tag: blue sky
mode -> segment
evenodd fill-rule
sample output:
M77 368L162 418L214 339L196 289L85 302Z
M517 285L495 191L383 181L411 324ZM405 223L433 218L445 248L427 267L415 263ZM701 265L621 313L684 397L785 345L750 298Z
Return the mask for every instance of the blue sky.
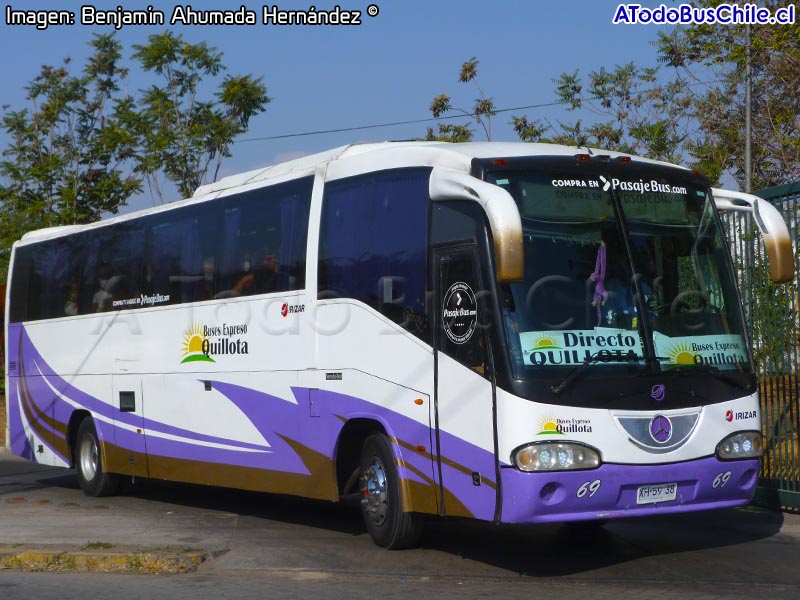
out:
M618 3L601 0L496 0L492 3L469 0L374 0L381 12L374 18L364 16L361 26L172 26L189 42L204 41L222 52L229 73L248 73L263 77L273 101L264 113L253 120L244 140L234 145L234 156L223 165L223 175L268 165L277 161L354 142L405 139L423 136L428 123L273 140L255 140L270 136L428 118L431 99L440 92L449 93L457 106L469 107L477 92L473 86L456 82L461 63L474 56L480 60L478 82L499 109L553 102L553 79L563 72L580 69L582 73L635 60L637 64L654 66L656 26L616 26L610 23ZM71 57L74 69L81 67L93 32L109 32L111 28L80 25L53 27L45 31L5 24L5 3L0 28L0 49L4 58L4 84L0 90L0 102L16 109L25 107L24 86L37 74L42 64L59 64L65 56ZM190 4L195 9L237 8L243 4L260 15L264 0L197 0ZM15 9L55 9L80 11L81 1L19 0L10 4ZM129 56L131 45L146 42L147 36L167 28L128 26L117 33ZM519 111L552 122L575 120L577 115L558 107ZM493 117L494 140L515 140L510 112ZM143 9L148 2L122 0L94 2L97 8ZM362 0L338 0L342 9L363 11L370 3ZM286 0L277 4L281 9L307 9L312 3ZM133 72L127 83L134 94L145 81ZM175 3L151 2L154 7L170 15ZM133 208L152 206L149 196L131 202ZM337 2L317 0L314 6L331 9Z

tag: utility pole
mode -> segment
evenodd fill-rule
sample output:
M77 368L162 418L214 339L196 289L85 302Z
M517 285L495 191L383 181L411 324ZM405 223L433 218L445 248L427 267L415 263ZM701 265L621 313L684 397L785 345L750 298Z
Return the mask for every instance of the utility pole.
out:
M751 26L748 22L746 25L746 54L745 77L745 90L746 94L745 101L745 154L744 158L745 178L745 193L751 193L751 175L752 171L751 158L751 97L752 81L751 58Z

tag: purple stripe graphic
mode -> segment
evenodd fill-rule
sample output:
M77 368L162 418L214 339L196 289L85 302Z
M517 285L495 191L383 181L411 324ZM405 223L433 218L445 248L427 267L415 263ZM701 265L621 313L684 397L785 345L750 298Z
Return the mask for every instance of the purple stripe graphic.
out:
M34 402L38 408L64 424L68 423L70 416L75 409L72 405L53 393L48 384L60 394L94 414L116 422L150 431L188 438L193 441L228 445L246 449L264 451L269 450L267 446L203 434L183 428L168 425L163 423L124 412L84 392L59 376L53 375L53 370L35 348L27 333L19 325L9 327L9 336L14 329L18 340L21 331L22 337L21 343L25 373L18 373L24 376ZM14 350L14 355L9 360L17 360L17 344L9 344ZM18 370L22 367L18 362ZM41 423L42 427L50 428ZM21 427L16 431L22 431Z
M11 387L25 379L32 400L39 409L66 426L75 407L61 398L53 390L95 415L117 423L144 429L147 453L151 455L264 469L306 475L313 475L289 441L332 459L344 423L339 416L349 419L366 418L380 421L388 433L410 447L423 446L429 449L431 438L429 426L356 397L329 391L313 390L320 417L310 418L309 398L312 391L301 387L292 388L296 403L266 393L229 383L213 381L212 387L232 402L253 424L270 445L269 447L201 434L129 413L122 413L116 408L88 394L54 372L34 346L26 331L20 325L9 328L17 343L10 343L10 361L22 354L24 371L11 378ZM494 480L493 455L445 432L440 433L450 451L449 461L470 466L459 469L444 464L443 469L446 487L476 516L490 518L494 510L494 490L488 486L473 486L470 470L480 470L485 480ZM401 467L401 477L429 486L435 475L432 458L395 444L395 453L409 468ZM96 418L97 433L104 439L113 441L124 450L142 450L142 435ZM15 392L12 388L9 398L13 453L35 460L33 451L25 438ZM210 447L211 442L254 451L250 452ZM185 437L186 441L165 438L157 434Z
M44 395L41 391L29 385L27 391L23 386L28 382L16 377L9 377L8 382L10 389L9 408L11 444L12 452L22 457L36 462L37 458L31 444L31 440L26 438L22 414L26 397L42 413L50 417L54 417L57 411L52 402L43 406L37 402L37 398L49 399L51 394ZM19 373L22 367L20 360L27 360L24 343L28 336L20 326L9 326L9 362L16 362L16 373ZM31 425L35 425L54 436L61 437L52 426L39 419L35 411L30 410ZM68 459L64 456L45 439L40 439L42 445L68 463Z
M16 325L16 339L21 339L21 348L11 343L10 361L15 359L20 350L23 354L24 373L18 372L22 377L12 379L11 387L24 380L29 389L32 400L39 409L66 425L75 407L61 398L52 389L93 414L133 427L145 429L147 452L153 455L250 467L309 475L309 470L299 456L285 439L293 440L327 457L332 457L343 422L330 412L324 412L321 418L309 423L308 388L293 388L298 404L255 390L222 382L212 382L213 388L226 397L242 411L269 443L270 447L201 434L120 411L83 391L62 378L52 374L53 370L36 349L24 329ZM141 449L141 435L122 427L115 427L96 418L98 433L102 438L112 440L124 450ZM374 417L375 407L367 402L347 396L335 394L322 400L326 407L336 406L338 413ZM9 414L14 434L12 449L17 455L35 459L27 442L17 408L16 394L10 397ZM405 418L397 428L399 435L410 434L415 438L422 437L427 445L429 438L428 428ZM424 472L433 474L429 462L422 457L410 456L410 464ZM202 445L216 443L256 451L245 452ZM384 411L386 427L399 416L389 411ZM184 441L163 438L159 433L188 438ZM39 426L51 430L43 422Z

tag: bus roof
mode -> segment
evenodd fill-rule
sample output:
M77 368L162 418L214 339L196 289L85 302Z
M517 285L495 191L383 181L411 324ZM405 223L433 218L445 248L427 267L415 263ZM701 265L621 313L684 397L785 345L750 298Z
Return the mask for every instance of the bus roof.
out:
M459 143L416 141L401 141L352 144L223 178L218 181L197 187L193 197L83 225L73 225L53 227L32 231L23 235L20 242L24 243L57 237L78 231L174 209L184 205L227 195L231 190L259 188L270 183L310 175L320 166L327 166L326 180L336 179L374 170L420 166L438 166L468 173L473 159L500 157L506 158L528 156L570 156L587 153L612 157L629 156L639 162L685 169L677 165L613 151L591 148L539 143L505 142L479 142Z
M571 156L582 153L606 155L612 158L632 155L624 153L600 149L540 143L504 142L479 142L459 143L416 141L353 144L223 178L216 182L200 186L192 197L197 198L232 188L274 178L283 177L297 171L304 171L322 164L372 154L383 154L391 151L395 168L405 166L425 166L434 164L469 171L472 159L478 158L536 156ZM635 156L636 161L682 168L677 165Z

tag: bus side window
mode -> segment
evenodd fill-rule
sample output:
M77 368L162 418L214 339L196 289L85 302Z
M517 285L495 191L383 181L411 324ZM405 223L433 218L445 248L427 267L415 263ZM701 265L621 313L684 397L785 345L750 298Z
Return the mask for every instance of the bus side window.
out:
M319 299L343 297L359 300L392 321L423 340L430 341L430 328L426 314L427 240L429 199L428 191L429 169L397 169L337 180L326 184L320 235L319 260Z
M213 299L217 290L216 270L218 262L217 210L212 204L191 205L175 210L153 215L147 218L144 247L144 270L138 272L148 277L142 282L143 288L169 299L169 304Z
M224 242L222 253L222 262L219 274L220 286L217 297L233 297L301 289L305 286L305 261L311 191L313 183L311 177L300 180L238 194L225 199L222 223Z
M80 264L75 254L70 252L70 238L63 238L43 242L33 248L30 265L31 271L27 296L29 304L27 318L31 320L64 317L67 309L72 309L72 305L68 305L75 284L80 281Z

